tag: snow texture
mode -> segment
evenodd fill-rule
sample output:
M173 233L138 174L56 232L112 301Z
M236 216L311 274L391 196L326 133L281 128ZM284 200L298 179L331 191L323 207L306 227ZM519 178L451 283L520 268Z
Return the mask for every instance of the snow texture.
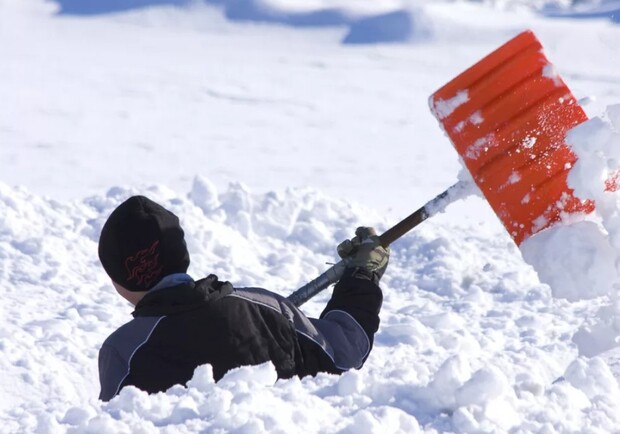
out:
M343 0L335 1L242 0L201 2L138 0L131 2L0 0L0 233L0 424L2 433L387 433L616 432L620 431L618 258L620 254L620 204L613 183L620 158L620 83L617 51L620 29L609 20L544 18L546 1L419 2ZM340 375L278 381L272 364L238 368L214 384L210 365L198 367L189 383L152 396L128 386L110 403L98 402L97 353L107 335L130 319L132 308L116 294L97 259L97 243L102 224L116 205L132 194L145 194L177 213L185 229L195 278L212 272L236 285L259 285L287 295L325 270L336 259L335 246L363 223L383 231L458 181L469 187L436 208L439 213L393 244L390 265L382 281L385 299L375 346L364 368ZM567 220L536 235L517 248L479 192L427 108L427 96L474 62L525 28L532 28L542 41L547 54L592 119L569 132L568 140L579 158L568 179L577 196L596 201L596 213ZM319 315L330 294L329 289L302 306L309 315ZM579 13L566 2L554 1L556 10ZM342 44L353 35L365 44ZM579 2L595 8L612 2Z

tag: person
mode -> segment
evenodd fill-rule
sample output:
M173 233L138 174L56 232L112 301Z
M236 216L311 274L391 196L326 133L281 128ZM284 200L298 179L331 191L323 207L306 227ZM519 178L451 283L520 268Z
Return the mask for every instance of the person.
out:
M380 246L375 230L365 227L357 228L355 237L337 246L338 253L349 262L342 277L335 286L331 297L319 318L308 318L285 297L261 288L237 288L213 274L196 281L187 274L190 258L178 217L165 208L144 196L133 196L122 203L112 212L102 228L98 249L99 258L116 291L135 307L132 320L115 331L104 342L99 353L100 399L106 401L115 397L124 386L132 385L149 393L164 391L176 384L184 384L190 380L196 367L207 363L212 365L214 380L219 381L227 371L237 367L272 362L279 378L302 377L323 372L339 374L353 368L361 368L372 349L374 336L379 326L379 314L383 297L378 284L388 264L390 251Z

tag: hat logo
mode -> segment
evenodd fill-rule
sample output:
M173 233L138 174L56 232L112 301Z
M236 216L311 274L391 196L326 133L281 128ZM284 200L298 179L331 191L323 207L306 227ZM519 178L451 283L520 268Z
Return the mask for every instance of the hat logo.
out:
M128 274L127 282L135 281L136 285L148 288L157 278L161 273L163 268L159 262L159 253L156 251L159 244L159 240L157 240L148 248L139 251L135 254L130 256L125 260L125 264Z

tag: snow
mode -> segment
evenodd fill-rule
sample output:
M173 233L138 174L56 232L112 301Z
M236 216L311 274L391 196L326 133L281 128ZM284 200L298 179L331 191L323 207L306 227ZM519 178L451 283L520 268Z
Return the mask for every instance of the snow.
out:
M469 100L469 96L467 90L461 90L456 92L455 96L447 100L439 99L432 104L431 103L432 109L436 114L439 119L443 119L449 116L460 106L465 103Z
M543 69L542 74L543 76L552 80L556 86L560 87L562 84L561 80L559 78L559 74L555 66L556 65L548 64ZM562 98L560 98L560 102L562 102Z
M229 1L202 3L148 0L133 3L151 7L122 10L120 2L58 0L58 4L36 0L0 0L0 285L3 300L0 306L0 423L4 433L338 432L342 433L491 432L616 432L620 430L619 337L620 194L609 187L620 160L620 83L617 43L620 28L607 18L588 19L581 11L557 0L554 14L542 1L435 2L413 1ZM392 245L391 265L383 279L385 299L375 346L364 368L341 375L279 381L271 364L236 369L215 384L210 366L199 366L189 384L150 396L130 386L108 403L98 402L97 351L106 336L129 319L132 308L116 294L98 262L96 250L100 228L115 206L132 194L145 194L177 213L185 229L191 257L190 273L198 278L212 272L236 285L259 285L287 295L321 273L338 258L334 247L363 223L383 231L454 184L472 187L470 178L426 105L428 96L478 59L528 27L542 40L547 55L592 119L569 132L568 141L579 158L568 180L578 197L595 200L596 213L565 221L532 237L518 249L475 187L456 191L432 210L437 213ZM302 306L309 315L318 315L329 296L329 289ZM612 8L614 2L590 2L587 14Z
M620 123L616 115L619 105L610 105L600 117L595 117L572 129L567 136L567 141L578 157L568 176L568 184L579 198L595 200L596 212L585 220L556 226L525 242L521 248L524 259L535 266L541 281L549 284L555 296L574 301L604 296L609 298L609 304L602 307L596 316L596 322L584 325L575 335L574 340L581 354L591 356L620 345L620 307L618 303L620 284L618 277L618 267L620 263L620 193L609 187L608 180L613 180L620 161Z

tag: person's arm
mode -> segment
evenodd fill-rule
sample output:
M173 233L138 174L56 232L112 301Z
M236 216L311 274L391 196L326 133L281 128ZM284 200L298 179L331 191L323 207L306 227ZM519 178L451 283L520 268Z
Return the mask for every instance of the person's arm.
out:
M128 384L132 384L130 373L130 367L132 359L141 346L146 343L159 323L165 316L158 317L137 317L117 330L106 339L99 352L99 374L101 390L99 400L108 401L118 394L122 387ZM147 391L145 384L138 387Z
M379 325L379 313L382 303L382 293L379 287L379 282L387 268L390 253L389 248L382 247L378 236L373 228L361 227L356 230L356 236L350 240L346 240L337 247L338 254L348 263L343 275L340 280L335 286L332 297L320 317L325 319L337 311L342 311L350 314L364 330L371 344Z
M99 399L103 401L108 401L114 397L119 391L122 383L128 372L127 364L122 359L113 346L104 344L100 349L98 362L99 368L100 392Z
M389 258L389 250L380 246L379 240L372 228L358 228L355 237L338 245L338 254L349 262L341 279L335 286L331 299L318 319L307 319L312 327L308 327L307 322L296 321L297 332L303 336L300 340L300 345L306 361L309 371L321 371L337 373L362 366L369 354L379 325L379 314L383 299L382 292L378 284L387 266Z
M371 348L374 340L374 335L378 329L380 321L379 315L383 299L383 295L378 283L378 279L373 279L366 270L357 268L348 268L341 279L335 286L330 300L320 316L320 320L343 322L345 317L350 317L364 332Z

